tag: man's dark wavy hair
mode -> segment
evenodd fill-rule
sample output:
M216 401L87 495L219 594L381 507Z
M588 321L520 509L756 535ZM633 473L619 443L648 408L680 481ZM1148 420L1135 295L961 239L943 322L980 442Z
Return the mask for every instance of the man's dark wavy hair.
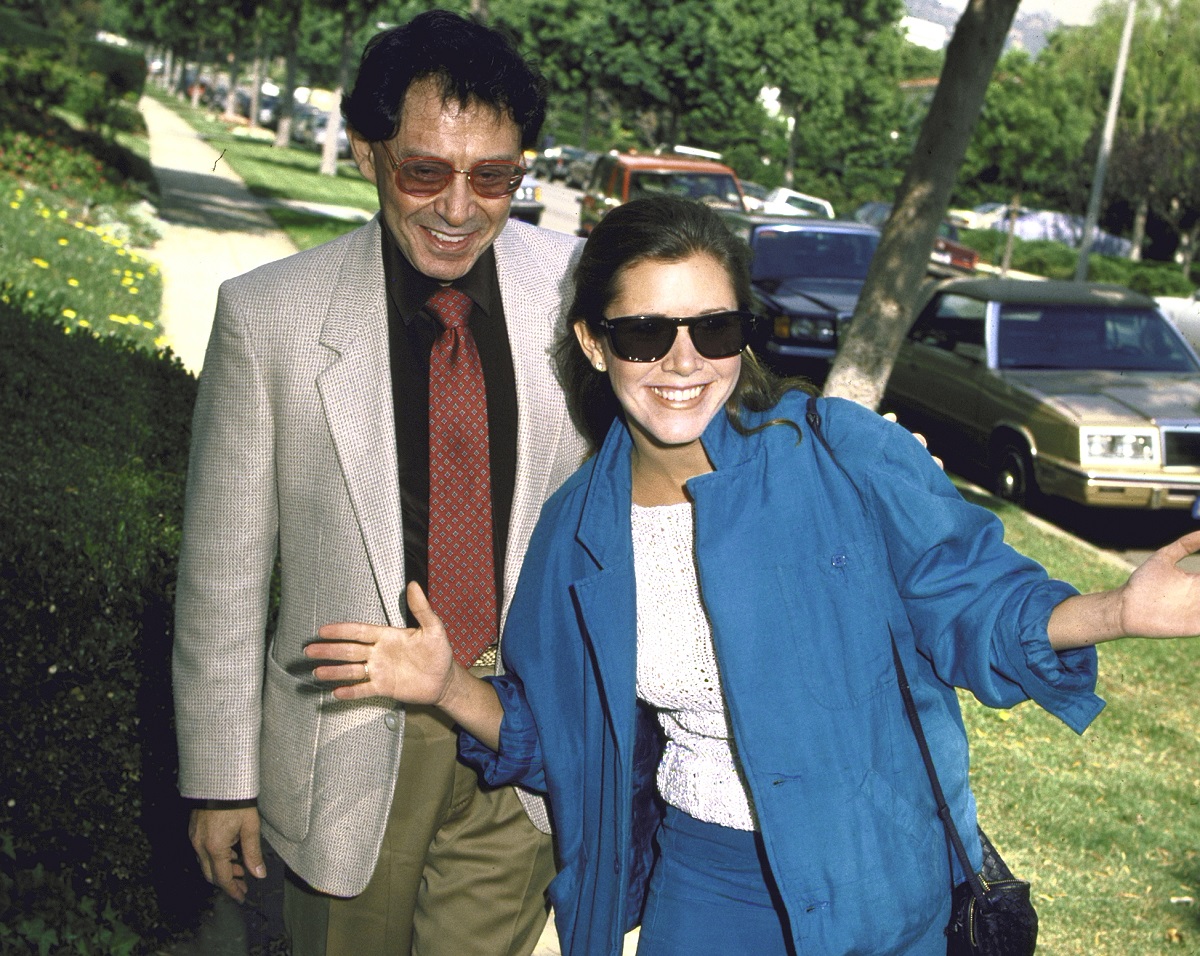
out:
M635 199L612 210L593 228L575 270L575 293L568 315L569 325L582 318L600 338L607 334L597 324L618 293L620 278L629 267L645 261L680 262L700 253L712 257L729 276L738 309L753 309L749 246L733 234L717 213L700 202L669 196ZM622 414L607 374L592 367L569 326L559 338L556 356L559 374L575 422L598 449L614 419ZM742 424L741 411L765 411L775 406L787 390L815 391L811 383L801 378L779 378L764 367L748 346L743 352L740 378L725 407L733 427L744 434L784 420L774 419L750 430Z
M371 143L392 138L399 127L401 110L407 91L413 82L431 77L440 84L443 101L464 108L477 102L511 117L520 129L522 150L535 146L546 114L546 82L538 70L523 59L510 35L442 9L418 15L405 24L374 35L365 47L354 87L341 104L346 123Z

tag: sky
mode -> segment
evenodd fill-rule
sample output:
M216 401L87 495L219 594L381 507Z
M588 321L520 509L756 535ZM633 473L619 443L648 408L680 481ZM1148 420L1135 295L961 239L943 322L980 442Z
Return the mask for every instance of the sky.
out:
M1080 25L1090 23L1095 11L1102 0L1021 0L1017 13L1049 13L1061 22L1068 25ZM940 0L943 4L961 12L966 7L966 0Z

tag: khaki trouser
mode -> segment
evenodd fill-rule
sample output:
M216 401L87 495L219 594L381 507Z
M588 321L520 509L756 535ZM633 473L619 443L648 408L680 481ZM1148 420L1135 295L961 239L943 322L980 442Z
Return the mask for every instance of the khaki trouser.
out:
M481 791L475 771L457 761L457 737L444 719L423 708L408 708L395 796L376 870L363 893L347 900L318 893L289 871L285 892L285 923L292 942L292 956L527 956L533 951L548 916L545 890L555 872L550 840L530 823L512 788Z

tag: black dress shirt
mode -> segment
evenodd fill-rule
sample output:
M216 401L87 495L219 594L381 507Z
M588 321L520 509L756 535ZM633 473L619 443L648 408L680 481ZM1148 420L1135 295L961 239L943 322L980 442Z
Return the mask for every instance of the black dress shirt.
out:
M406 577L427 589L429 492L429 439L428 435L429 361L433 343L442 332L443 324L424 307L428 298L443 285L413 268L384 226L383 263L387 294L390 360L395 421ZM449 285L469 296L474 304L468 322L479 353L484 376L488 417L493 521L493 545L497 596L503 595L504 560L516 473L517 399L514 370L496 268L494 249L490 245L467 274Z

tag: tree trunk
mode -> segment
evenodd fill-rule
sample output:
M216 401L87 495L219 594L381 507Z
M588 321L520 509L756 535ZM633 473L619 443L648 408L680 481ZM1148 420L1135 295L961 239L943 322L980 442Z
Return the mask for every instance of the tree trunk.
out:
M591 128L593 108L594 92L593 86L589 82L585 95L583 114L581 120L580 140L579 145L586 150L590 149Z
M1145 229L1148 216L1149 205L1148 196L1142 195L1138 201L1135 213L1129 257L1130 261L1140 261L1142 257L1142 248L1145 237Z
M1183 274L1189 281L1193 281L1191 275L1191 271L1195 256L1197 244L1200 240L1200 221L1197 221L1191 228L1182 234L1179 250Z
M353 36L357 19L355 15L356 3L347 3L343 15L340 61L338 75L338 81L325 127L325 139L322 151L322 158L319 172L323 175L336 176L338 163L338 141L343 122L341 112L341 99L351 82L351 71L354 60Z
M970 0L951 37L939 83L921 131L907 172L897 192L895 206L884 228L850 327L841 344L825 385L826 394L847 397L874 409L879 404L901 343L912 320L912 315L940 223L945 214L969 141L982 109L986 90L1020 0Z
M1017 219L1019 215L1021 194L1017 192L1012 198L1006 219L1006 239L1000 268L1001 276L1007 276L1011 266L1012 255L1015 243L1015 228Z
M303 4L297 0L293 0L286 28L284 48L287 52L286 56L285 77L283 88L280 92L279 109L274 147L284 148L290 145L295 106L295 90L298 67L297 60L297 50Z

